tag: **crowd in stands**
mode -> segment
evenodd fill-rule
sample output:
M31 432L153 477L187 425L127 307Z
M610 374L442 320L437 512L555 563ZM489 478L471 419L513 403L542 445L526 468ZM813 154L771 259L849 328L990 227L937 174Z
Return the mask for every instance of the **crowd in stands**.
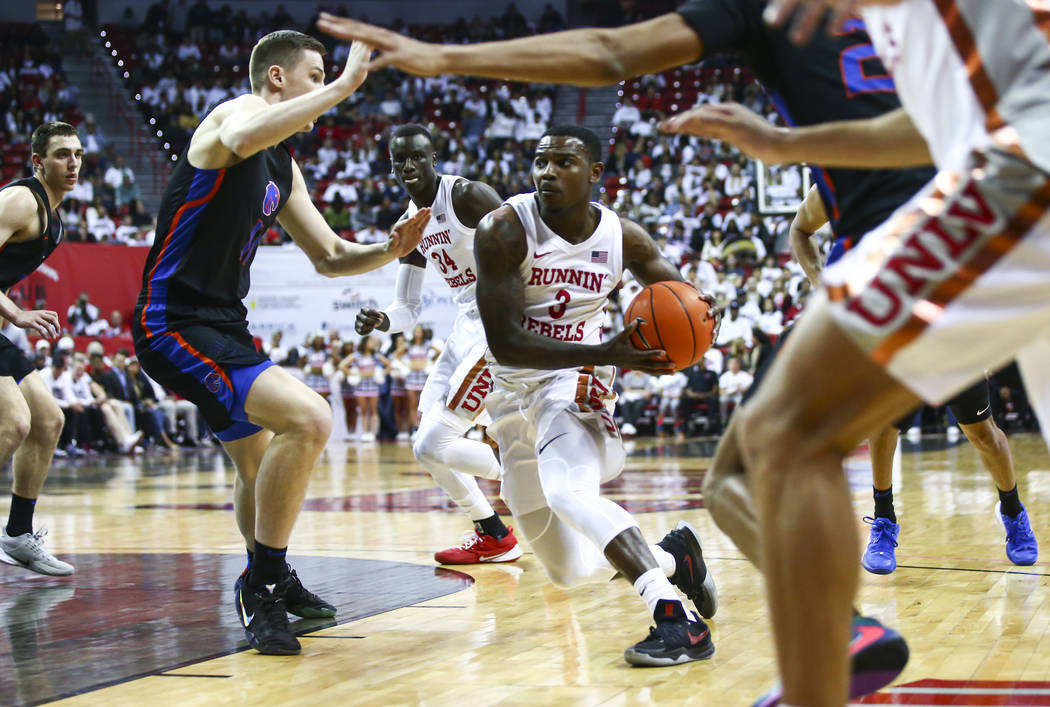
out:
M78 89L68 81L63 69L62 57L39 24L29 25L7 23L0 30L0 184L32 175L29 140L33 130L43 122L60 120L76 126L85 153L78 184L60 207L68 240L78 241L150 244L153 237L153 219L142 202L134 172L117 152L91 114L83 115L78 106Z
M780 119L749 71L719 59L625 82L614 115L599 200L646 227L685 278L727 304L718 337L703 361L689 370L658 378L623 371L619 414L625 433L716 433L723 427L780 335L800 313L811 286L787 251L790 216L760 208L760 202L780 204L784 213L801 199L805 185L799 169L765 170L729 146L714 141L659 135L655 126L663 117L703 103L738 101L775 122ZM448 77L414 78L389 70L374 73L351 99L322 116L315 131L290 140L314 198L331 227L347 239L378 242L404 210L405 194L391 178L386 139L392 126L418 121L432 128L439 171L484 180L505 196L531 190L530 167L535 142L552 120L554 87ZM272 14L216 9L198 0L187 9L185 27L175 27L168 2L156 2L139 18L130 6L119 24L104 29L130 73L128 88L148 122L178 154L210 105L247 90L247 58L256 39L272 29L296 26L282 7ZM104 127L76 111L76 92L61 76L61 61L41 34L24 33L0 54L0 106L6 110L7 143L27 153L15 160L24 174L33 122L57 116L77 123L86 155L81 181L61 209L71 240L150 244L155 222L142 204L133 172L113 149ZM344 411L348 432L365 443L379 437L406 437L417 424L415 406L428 367L438 352L421 326L410 342L401 337L343 340L337 331L289 344L278 334L263 350ZM211 436L197 413L140 374L126 354L107 358L70 350L66 339L51 356L36 356L67 408L66 448L127 447L128 435L141 429L146 445L195 444ZM535 28L512 6L502 16L441 25L392 27L433 42L481 41L559 29L564 21L549 5ZM70 335L104 337L125 332L119 311L105 319L84 297L67 312ZM1022 386L1001 386L1000 403L1018 426L1032 422ZM640 286L628 278L610 302L605 329L611 333L623 328L623 312ZM616 2L621 21L640 19L655 8ZM347 46L326 40L331 50L326 59L331 73L345 63ZM277 244L288 239L277 227L263 241ZM112 413L119 407L106 401L121 401L125 427Z

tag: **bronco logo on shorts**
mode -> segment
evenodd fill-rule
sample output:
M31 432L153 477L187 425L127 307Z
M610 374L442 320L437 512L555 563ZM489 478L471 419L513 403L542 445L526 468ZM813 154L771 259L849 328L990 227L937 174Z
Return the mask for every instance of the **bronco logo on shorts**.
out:
M275 212L280 202L280 191L276 184L271 179L267 185L262 207L264 216L269 216Z
M204 385L211 393L216 394L220 391L223 383L219 374L215 372L211 372L204 378Z

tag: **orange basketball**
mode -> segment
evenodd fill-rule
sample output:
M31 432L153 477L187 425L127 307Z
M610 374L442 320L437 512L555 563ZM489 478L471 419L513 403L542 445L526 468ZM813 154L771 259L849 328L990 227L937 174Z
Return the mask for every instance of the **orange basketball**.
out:
M639 292L629 306L625 314L625 325L639 318L643 321L631 337L632 344L639 349L660 349L665 351L678 370L690 367L701 359L712 343L715 323L714 318L708 316L710 308L693 285L678 281L661 281L648 286Z

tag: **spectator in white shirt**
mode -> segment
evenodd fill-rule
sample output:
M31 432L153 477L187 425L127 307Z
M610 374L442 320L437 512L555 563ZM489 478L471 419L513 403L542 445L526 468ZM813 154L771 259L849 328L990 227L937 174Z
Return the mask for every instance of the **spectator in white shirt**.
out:
M619 398L622 421L621 432L625 435L633 435L637 433L636 424L647 406L653 394L653 378L647 374L634 370L625 372L618 378L623 390Z
M715 345L723 346L728 345L738 339L743 339L747 347L751 346L753 341L752 322L740 315L740 303L734 299L726 311L726 315L723 319Z
M730 406L737 406L741 403L743 396L751 386L753 382L752 374L742 370L741 360L734 356L729 358L726 371L719 377L720 403L723 423L728 423Z
M353 185L346 182L334 181L329 184L322 197L323 201L330 203L334 200L336 194L342 195L341 196L345 204L355 204L359 201L357 189Z
M741 167L739 163L735 163L731 166L729 176L727 176L723 187L723 191L726 196L733 197L741 197L750 186L751 180L750 176L742 172Z
M783 315L781 311L776 308L774 300L767 296L762 300L762 313L759 317L758 322L759 327L765 334L778 336L783 332Z
M613 125L621 127L630 127L641 120L641 112L634 104L629 95L624 94L621 104L616 110L613 115L612 120Z
M321 165L323 165L326 171L339 157L339 152L334 146L334 141L330 137L325 139L324 144L317 150L317 157Z
M181 61L185 61L192 59L199 61L202 57L201 50L191 40L188 33L184 38L182 43L178 47L176 53L177 58Z

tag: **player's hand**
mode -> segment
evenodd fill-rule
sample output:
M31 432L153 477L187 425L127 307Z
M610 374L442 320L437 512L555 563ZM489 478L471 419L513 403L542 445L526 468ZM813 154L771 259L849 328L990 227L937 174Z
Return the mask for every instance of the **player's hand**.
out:
M21 312L13 321L14 325L20 328L34 331L46 339L57 339L60 334L59 318L57 312L46 310L30 310Z
M682 134L720 140L732 144L750 157L772 164L783 162L786 157L781 148L787 131L768 122L764 117L737 103L703 105L676 115L661 122L657 128L663 133Z
M709 305L708 317L713 318L715 322L712 337L712 342L717 340L725 309L727 305L725 303L719 304L715 296L698 289L701 299Z
M365 307L357 314L355 322L355 331L360 335L367 335L377 328L381 331L387 331L389 327L389 321L386 314L375 309Z
M411 217L406 220L398 222L393 228L386 246L388 252L393 252L398 258L407 256L418 246L430 218L431 207L424 207Z
M777 27L790 23L790 39L795 44L802 45L808 42L826 14L832 11L832 17L827 26L829 32L839 29L849 17L857 15L860 4L894 4L900 0L822 0L771 0L764 13L764 18L768 24Z
M375 70L388 66L394 66L408 73L420 76L434 76L443 73L440 57L441 47L409 38L392 31L350 19L335 16L322 11L318 23L318 28L325 33L344 40L351 40L368 44L379 52L378 56L371 61L366 68L370 70Z
M630 338L641 323L641 319L636 319L627 325L623 331L603 345L606 349L608 363L623 368L637 370L656 376L675 372L674 363L669 360L665 351L657 349L639 350L631 343Z
M347 86L350 93L354 92L366 79L368 72L368 63L372 53L372 47L360 41L354 41L351 46L346 64L341 75L335 80L342 82Z

